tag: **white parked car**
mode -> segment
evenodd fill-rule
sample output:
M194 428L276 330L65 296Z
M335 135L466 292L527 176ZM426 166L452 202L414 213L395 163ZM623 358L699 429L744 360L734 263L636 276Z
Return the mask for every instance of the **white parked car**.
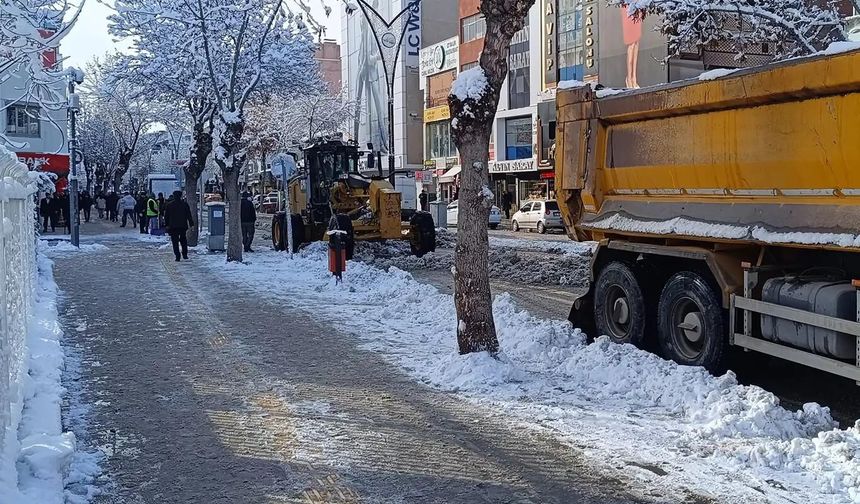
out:
M563 223L560 214L558 204L556 200L541 201L542 200L530 200L525 202L517 212L511 217L511 229L516 232L522 229L535 229L541 234L545 233L547 229L563 229Z
M448 204L447 209L447 227L456 227L458 222L458 199ZM491 229L497 229L501 222L502 218L500 209L494 205L490 211L488 224Z

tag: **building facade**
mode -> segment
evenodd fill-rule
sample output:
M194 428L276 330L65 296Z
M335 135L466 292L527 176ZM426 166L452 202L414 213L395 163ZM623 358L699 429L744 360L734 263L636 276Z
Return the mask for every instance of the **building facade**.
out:
M329 91L334 94L341 93L342 80L341 47L335 40L326 39L319 43L315 55L315 59L318 63L323 81L327 84Z
M394 123L394 143L389 147L388 132L388 90L382 62L374 37L373 30L360 9L350 11L342 16L341 63L346 98L356 104L357 113L352 126L345 137L356 141L364 148L370 147L383 155L383 169L387 168L385 157L393 149L396 170L409 173L398 178L405 179L418 190L424 185L418 179L424 173L424 98L420 76L420 51L422 47L435 44L456 34L457 18L457 0L435 0L420 2L416 18L406 24L404 37L393 79ZM409 0L367 0L369 4L385 19L390 19L410 5Z

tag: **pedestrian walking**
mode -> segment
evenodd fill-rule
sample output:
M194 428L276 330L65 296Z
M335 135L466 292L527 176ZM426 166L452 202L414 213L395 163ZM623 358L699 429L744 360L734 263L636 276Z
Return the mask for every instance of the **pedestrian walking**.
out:
M63 193L60 198L60 209L64 223L64 230L70 234L71 234L71 214L70 199L67 193Z
M118 201L116 209L117 213L122 213L122 223L120 227L126 227L129 217L133 226L137 227L137 221L135 209L137 202L130 192L126 191L123 197Z
M145 192L140 192L136 198L135 211L137 218L140 233L144 234L148 233L148 221L146 217L146 208L147 198Z
M118 195L117 195L112 189L106 197L106 209L108 213L109 220L112 222L117 222L118 218L118 206L120 199Z
M98 216L100 220L105 218L105 211L107 207L107 202L105 196L102 192L99 192L95 200L95 205L97 210Z
M56 216L55 212L56 204L51 193L46 193L44 198L41 199L39 208L40 214L43 220L43 233L46 233L50 222L51 231L55 233L56 223Z
M510 191L506 191L502 199L502 204L506 217L506 219L510 219L510 213L512 206L513 199L513 195Z
M170 235L175 259L178 262L181 258L188 259L187 230L195 225L189 205L183 200L181 191L176 190L173 194L173 199L166 203L165 213L164 211L165 224Z
M244 252L254 252L251 248L255 232L255 224L257 217L250 193L245 192L243 195L240 208L241 212L241 228L243 240Z
M145 216L147 223L146 228L147 232L158 229L159 204L157 199L151 195L146 200Z
M422 211L428 211L429 207L428 198L428 193L427 195L426 189L422 189L422 190L419 196L420 206Z
M84 215L84 221L88 223L91 217L91 209L93 204L93 200L87 191L83 191L79 199L80 205L80 209Z

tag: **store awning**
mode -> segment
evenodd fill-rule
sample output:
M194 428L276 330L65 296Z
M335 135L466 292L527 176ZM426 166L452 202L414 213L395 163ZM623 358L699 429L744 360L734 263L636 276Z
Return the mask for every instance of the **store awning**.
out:
M461 170L461 166L454 166L441 176L439 178L439 183L452 183L455 181L455 177L459 174Z

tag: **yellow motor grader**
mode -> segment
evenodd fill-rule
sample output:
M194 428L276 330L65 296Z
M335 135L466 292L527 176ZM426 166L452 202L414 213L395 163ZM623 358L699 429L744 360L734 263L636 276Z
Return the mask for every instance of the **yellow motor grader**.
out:
M286 182L290 204L293 235L293 251L297 251L302 244L325 240L335 231L345 233L346 259L352 259L355 240L409 240L413 254L419 257L435 250L435 226L429 212L417 211L407 220L402 218L401 195L381 174L369 176L359 171L360 152L356 143L337 140L327 140L312 144L304 150L304 166ZM287 211L275 213L272 224L272 241L276 250L287 250Z

